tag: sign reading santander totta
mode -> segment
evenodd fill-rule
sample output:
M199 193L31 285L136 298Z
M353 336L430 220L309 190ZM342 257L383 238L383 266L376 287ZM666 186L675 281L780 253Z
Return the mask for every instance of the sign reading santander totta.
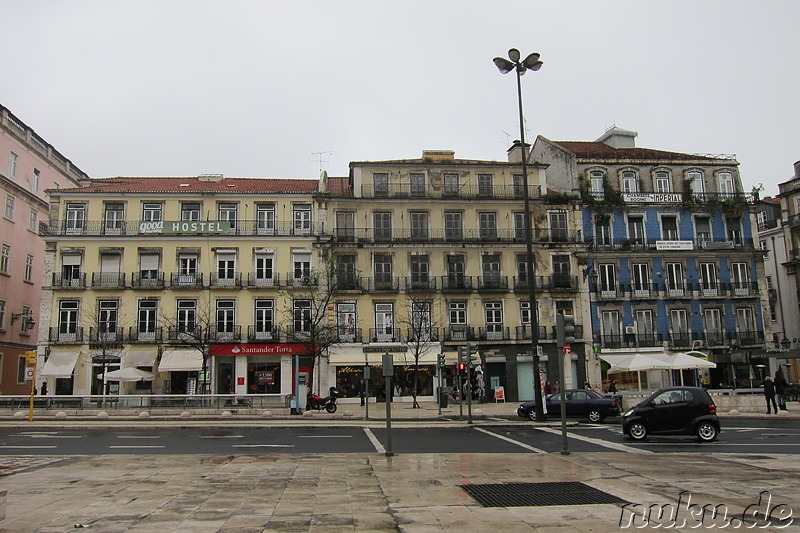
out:
M314 348L312 345L300 343L281 343L259 344L249 344L237 343L235 344L210 344L209 353L213 356L250 355L312 355Z

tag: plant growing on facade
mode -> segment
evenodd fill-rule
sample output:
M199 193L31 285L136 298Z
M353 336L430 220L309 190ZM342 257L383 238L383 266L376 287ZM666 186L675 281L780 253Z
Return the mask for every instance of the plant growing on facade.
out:
M578 175L581 200L600 217L609 215L617 210L626 210L626 205L624 199L623 193L614 187L607 174L603 174L603 195L602 199L596 197L591 190L591 181L583 174Z

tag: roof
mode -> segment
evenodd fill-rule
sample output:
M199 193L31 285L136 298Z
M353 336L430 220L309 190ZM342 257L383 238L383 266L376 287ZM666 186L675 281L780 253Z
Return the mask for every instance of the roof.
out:
M665 151L645 148L614 148L599 141L549 141L552 143L574 154L579 158L586 159L620 159L663 161L714 161L725 158Z
M253 194L258 193L284 193L288 194L313 193L318 191L318 179L233 178L183 177L118 177L93 180L90 184L81 187L57 189L58 192L78 193L178 193L195 192Z
M442 159L416 158L414 159L384 160L382 161L356 161L350 162L350 167L366 165L440 165L444 166L467 165L483 165L487 166L491 165L518 166L522 163L510 163L506 161L481 160L463 159Z

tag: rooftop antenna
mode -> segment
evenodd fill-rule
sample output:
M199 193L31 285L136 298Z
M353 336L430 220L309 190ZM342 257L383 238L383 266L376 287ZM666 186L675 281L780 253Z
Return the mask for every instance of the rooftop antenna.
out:
M312 152L312 157L315 157L310 161L319 163L319 172L321 173L323 169L323 165L329 163L329 159L322 156L333 154L333 151L324 151L322 152Z
M507 132L504 130L500 130L506 137L506 142L505 146L508 147L510 146L510 141L511 135Z

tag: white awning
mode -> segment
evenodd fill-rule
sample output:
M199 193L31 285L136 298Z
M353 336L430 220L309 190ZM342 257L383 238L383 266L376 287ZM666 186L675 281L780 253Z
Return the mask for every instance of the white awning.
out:
M41 376L61 378L68 378L72 377L74 369L81 352L75 348L63 348L59 349L55 348L51 348L50 354L45 363L40 373Z
M155 347L147 348L136 347L134 348L130 348L123 356L124 366L129 367L151 367L155 365L155 360L157 356L157 350Z
M668 360L669 354L662 348L640 348L636 349L614 349L605 351L602 353L598 354L598 357L611 365L614 365L634 355L643 355L664 361Z
M158 369L160 371L198 371L202 370L202 353L196 349L177 349L169 350L165 349Z

